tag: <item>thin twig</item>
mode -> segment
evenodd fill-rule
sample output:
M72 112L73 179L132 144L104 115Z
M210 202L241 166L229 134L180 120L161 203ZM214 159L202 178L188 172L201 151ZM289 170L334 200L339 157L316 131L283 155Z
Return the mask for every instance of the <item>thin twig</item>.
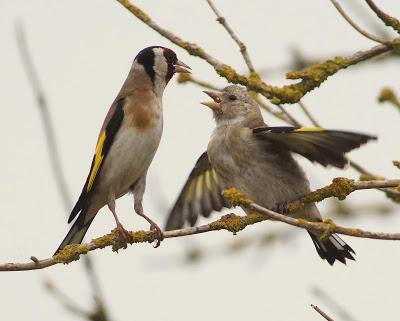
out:
M49 111L50 109L43 88L41 84L34 64L28 46L23 26L22 24L17 24L15 28L15 33L18 46L24 68L36 99L36 103L41 116L48 148L50 160L52 166L53 172L59 192L66 213L68 213L72 207L72 201L61 163L61 160L53 124ZM85 268L92 290L93 296L97 306L97 310L101 308L105 311L104 306L104 301L102 298L100 283L95 271L92 260L89 256L85 256ZM67 308L72 311L73 309L72 305L66 304L62 304ZM53 286L54 293L63 293ZM34 262L39 263L35 257L30 257ZM59 299L62 296L58 295ZM76 307L77 311L80 308Z
M209 54L197 44L185 41L170 31L161 27L148 15L138 7L128 0L117 0L121 5L143 22L158 33L178 46L184 49L190 54L198 57L204 60L211 65L220 76L226 78L229 82L244 85L250 90L258 92L276 104L293 103L297 102L307 93L316 88L330 76L341 70L358 63L377 56L384 53L389 52L396 48L400 47L400 41L396 39L383 45L377 46L365 51L358 52L348 57L339 57L311 66L305 71L287 73L287 79L302 79L297 83L280 87L271 86L256 77L247 77L236 72L234 68L222 62Z
M15 33L19 50L26 73L36 99L36 103L39 110L44 128L51 164L58 188L59 188L59 193L62 199L65 211L68 212L71 208L72 199L71 200L65 177L63 173L60 157L56 142L55 133L51 119L46 97L45 96L30 54L27 43L24 30L22 24L17 24L15 27Z
M311 307L322 316L325 320L330 321L334 321L334 319L333 319L327 315L324 311L321 310L318 306L311 304Z
M72 300L72 299L59 289L50 281L46 281L45 286L47 290L51 293L66 310L75 315L86 319L89 319L90 315L90 313L80 308L78 304Z
M238 216L233 214L224 216L220 219L211 223L201 226L163 232L164 239L180 237L221 230L226 230L235 234L243 229L247 226L271 219L275 221L279 221L297 227L309 230L322 232L326 234L336 233L355 237L385 240L400 240L400 233L388 233L367 231L355 228L349 228L336 225L332 220L327 220L323 222L310 222L303 219L298 219L283 215L263 207L246 198L241 192L235 189L230 189L224 192L224 196L227 200L235 205L242 205L255 212L244 216ZM73 261L79 259L80 255L84 255L91 251L111 246L115 252L128 246L126 244L153 242L157 235L152 231L143 231L129 232L129 241L121 240L118 230L113 230L111 233L95 239L89 243L70 245L66 247L53 257L36 262L22 263L10 263L0 264L0 271L19 271L41 269L57 264L63 263L65 264ZM348 194L355 190L362 189L389 187L398 187L400 180L391 180L385 181L353 182L351 191L347 187L341 192ZM326 194L325 198L335 196L334 194Z
M389 15L384 12L378 7L376 5L372 0L366 0L366 1L369 6L376 14L387 26L391 27L400 34L400 21L396 18Z
M318 287L313 287L312 291L315 296L320 300L324 302L332 308L330 309L334 309L336 312L341 321L358 321L333 298L320 288Z
M308 110L306 106L305 105L301 99L298 103L300 107L304 113L311 122L315 127L321 127L319 123L317 121Z
M287 118L292 125L296 127L301 127L300 121L299 123L287 110L280 104L278 104L276 105Z
M386 40L382 38L371 34L360 27L350 18L341 6L336 0L330 0L331 2L346 21L356 30L361 34L367 38L369 39L377 42L383 44L387 43L387 40Z
M197 85L203 88L215 90L219 91L223 89L218 87L217 86L205 81L195 78L192 74L186 73L181 73L177 78L177 82L181 84L190 83L196 84Z
M220 13L216 7L211 0L206 0L210 7L217 17L217 21L223 26L231 37L237 44L239 47L241 53L250 73L255 72L255 69L251 61L249 54L248 54L246 45L239 39L224 17L222 17Z

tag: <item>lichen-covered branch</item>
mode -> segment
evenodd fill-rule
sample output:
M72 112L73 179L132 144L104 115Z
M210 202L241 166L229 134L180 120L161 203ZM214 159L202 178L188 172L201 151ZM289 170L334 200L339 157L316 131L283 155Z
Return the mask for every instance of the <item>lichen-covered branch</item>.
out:
M217 21L222 25L231 37L237 44L239 47L241 53L250 73L255 72L255 70L249 55L247 51L247 47L246 46L238 37L228 23L225 18L221 15L216 7L211 0L206 0L209 5L217 17Z
M388 88L383 88L380 93L378 99L379 102L381 103L388 102L392 104L400 110L400 101L398 97L397 97L392 89Z
M221 230L226 230L235 234L242 230L246 227L253 224L270 219L281 222L304 229L323 232L323 237L327 237L332 233L342 234L356 237L389 240L400 240L400 233L386 233L365 231L357 228L348 228L339 226L329 219L323 222L310 222L303 219L296 219L273 211L265 208L255 203L238 190L233 188L224 191L224 196L228 202L234 206L243 206L255 212L253 212L245 216L239 216L232 214L224 216L220 219L202 226L163 232L164 239L180 237ZM129 240L121 239L120 235L117 230L113 230L111 233L92 240L91 243L70 245L67 246L57 254L51 258L42 260L34 259L28 263L10 263L0 264L0 271L19 271L41 269L60 263L66 264L79 259L81 255L84 255L91 251L111 246L113 251L117 251L121 249L126 248L128 244L141 243L152 243L156 238L154 231L143 231L129 232ZM400 180L357 182L340 177L340 181L334 181L331 185L311 193L309 197L302 198L298 206L289 210L294 211L299 209L302 203L318 201L328 197L335 196L342 199L353 191L358 189L362 189L396 187L400 184Z
M330 185L324 187L312 192L298 200L288 205L289 212L295 212L301 209L305 204L310 203L319 202L327 198L331 197L335 197L340 200L344 200L348 195L356 190L368 189L375 188L397 188L400 184L400 180L385 180L383 181L379 180L361 181L355 182L354 180L340 177L341 178L335 178Z
M138 7L127 0L116 0L130 12L147 25L164 37L185 50L190 54L198 57L204 60L213 66L218 75L225 78L229 82L245 86L250 90L258 92L275 104L294 103L298 102L305 94L316 88L330 76L341 70L358 63L377 56L381 54L389 52L400 47L400 40L396 39L365 51L361 51L347 57L338 57L310 67L304 71L298 71L292 72L287 75L287 79L299 79L301 80L297 83L280 87L272 86L262 81L259 77L255 77L251 75L249 77L239 74L235 69L212 56L197 44L186 41L177 36L173 33L161 27Z
M384 12L378 7L376 5L372 0L366 0L366 1L369 6L376 14L385 24L387 26L391 27L400 34L400 21L396 18L389 15Z

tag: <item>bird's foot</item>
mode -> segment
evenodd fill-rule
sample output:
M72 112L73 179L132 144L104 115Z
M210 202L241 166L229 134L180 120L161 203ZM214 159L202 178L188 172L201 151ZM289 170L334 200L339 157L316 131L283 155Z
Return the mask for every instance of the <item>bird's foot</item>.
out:
M143 213L138 214L143 217L149 224L150 222L150 231L154 232L155 236L155 238L156 244L152 247L156 248L159 247L159 246L161 242L164 238L163 233L159 226L151 219Z
M155 223L152 221L148 223L150 223L150 230L154 232L155 234L155 238L156 244L152 246L155 248L159 247L159 246L164 238L163 233L159 226Z
M120 237L126 241L130 240L130 235L129 230L128 232L118 220L116 227Z
M285 215L289 214L289 203L287 202L280 202L282 203L277 203L273 209L272 210L278 213Z

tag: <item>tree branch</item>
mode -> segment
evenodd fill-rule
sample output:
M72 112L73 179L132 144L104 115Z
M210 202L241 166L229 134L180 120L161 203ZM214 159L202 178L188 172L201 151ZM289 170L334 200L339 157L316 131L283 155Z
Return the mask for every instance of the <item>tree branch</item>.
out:
M321 309L317 306L312 304L311 303L311 307L322 316L325 320L330 321L335 321L330 317Z
M396 18L389 15L384 12L379 8L378 8L372 0L366 0L366 1L369 6L376 14L385 24L387 26L391 27L400 34L400 21Z
M235 234L250 225L270 219L308 230L323 232L321 238L325 238L334 233L342 234L356 237L386 240L400 240L400 233L386 233L365 231L360 229L337 226L333 221L329 219L323 222L310 222L303 219L296 219L273 211L265 208L253 202L236 189L232 188L224 191L224 196L228 202L235 206L243 206L255 212L244 216L239 216L232 214L224 216L220 219L205 225L194 227L164 232L162 236L166 239L186 236L221 230L226 230ZM51 258L25 263L10 263L0 264L0 271L17 271L41 269L60 263L66 264L79 259L80 255L84 255L91 251L111 246L114 252L127 247L127 244L153 242L156 238L154 231L143 231L129 232L130 240L121 240L120 235L117 230L113 230L111 233L92 240L90 243L82 244L76 244L67 246L57 254ZM307 202L318 201L328 197L334 196L342 199L355 190L388 187L396 187L400 184L400 180L357 182L343 178L339 178L340 182L335 181L330 185L314 192L299 201L300 205ZM289 206L291 211L299 210L299 206ZM324 189L324 193L320 192Z
M53 127L49 110L46 97L43 90L29 51L23 27L20 23L15 26L15 32L17 43L24 68L36 99L36 103L41 116L48 148L50 161L59 191L60 196L62 199L64 207L67 213L70 210L72 201L71 200L65 177L63 173L60 157L56 142L54 127Z
M236 70L230 66L213 57L197 44L185 41L171 32L161 27L139 8L133 4L128 0L116 0L123 6L144 23L164 37L185 50L190 54L198 57L204 60L210 64L220 76L235 84L240 84L248 88L261 94L275 104L292 103L296 103L307 93L316 88L330 76L341 70L350 66L400 47L400 40L396 39L383 45L377 46L365 51L358 52L348 57L338 57L312 66L305 71L295 71L287 74L287 79L301 79L300 82L290 85L279 87L268 85L259 78L251 75L247 77L236 72Z
M367 38L371 40L375 41L379 43L384 44L388 41L382 38L371 34L364 30L355 23L347 14L341 6L336 0L330 0L331 2L342 16L354 29Z
M246 45L239 39L224 17L222 17L218 10L215 6L211 0L206 0L209 5L217 17L217 21L223 26L231 37L237 44L239 47L241 53L250 73L255 72L255 69L251 61L249 54L248 54Z

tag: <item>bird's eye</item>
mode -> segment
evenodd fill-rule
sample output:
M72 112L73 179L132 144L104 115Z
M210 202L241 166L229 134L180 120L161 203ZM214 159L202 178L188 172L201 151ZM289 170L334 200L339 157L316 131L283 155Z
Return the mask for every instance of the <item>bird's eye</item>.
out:
M234 101L238 98L234 95L229 95L228 98L230 101Z

